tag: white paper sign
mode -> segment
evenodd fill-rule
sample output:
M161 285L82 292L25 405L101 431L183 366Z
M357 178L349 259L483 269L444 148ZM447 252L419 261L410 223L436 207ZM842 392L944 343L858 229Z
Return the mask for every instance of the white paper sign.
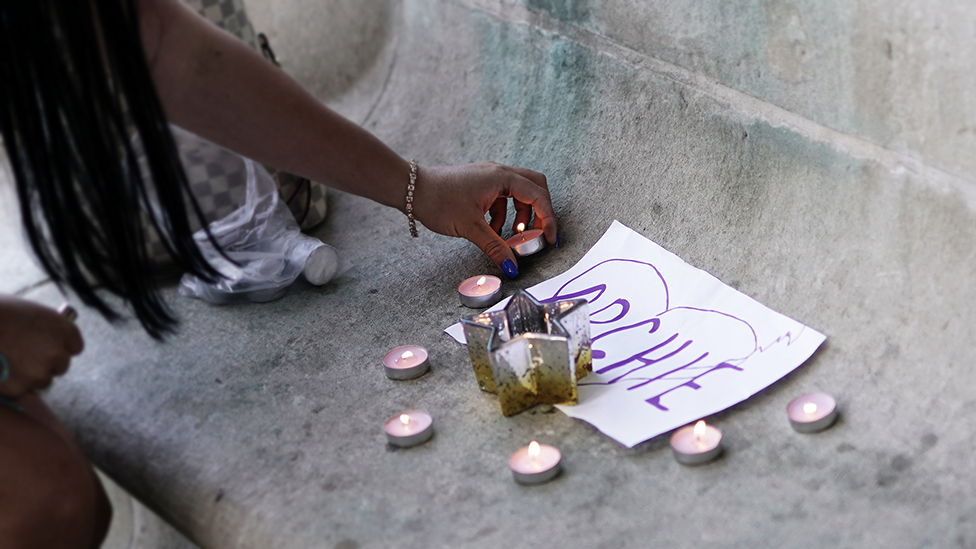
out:
M589 300L594 373L580 381L578 406L557 406L565 414L583 420L628 447L725 409L753 395L795 369L814 353L826 336L768 308L723 283L616 221L603 237L573 268L527 290L540 301L581 298ZM459 323L444 330L462 344L465 336ZM505 301L489 310L503 308Z

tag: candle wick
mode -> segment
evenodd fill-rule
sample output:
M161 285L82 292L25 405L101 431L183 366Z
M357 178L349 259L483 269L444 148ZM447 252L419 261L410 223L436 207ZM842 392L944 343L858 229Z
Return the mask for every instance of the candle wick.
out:
M524 242L524 236L525 224L523 223L519 223L516 227L516 229L520 235L520 239Z

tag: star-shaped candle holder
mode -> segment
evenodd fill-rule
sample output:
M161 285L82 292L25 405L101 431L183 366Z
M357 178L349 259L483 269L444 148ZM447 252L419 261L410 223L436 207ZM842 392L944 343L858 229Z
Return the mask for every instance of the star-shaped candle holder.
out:
M503 310L468 316L461 319L473 368L481 390L498 394L503 415L511 416L539 404L574 404L578 402L577 381L592 371L592 360L588 301L581 299L541 303L525 291L518 291Z

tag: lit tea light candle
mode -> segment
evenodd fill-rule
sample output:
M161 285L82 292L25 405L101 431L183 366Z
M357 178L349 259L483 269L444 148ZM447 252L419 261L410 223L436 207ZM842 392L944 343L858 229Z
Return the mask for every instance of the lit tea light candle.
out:
M393 446L406 448L418 445L428 441L433 436L432 418L428 413L416 410L411 410L402 413L387 420L384 427L388 443Z
M560 470L561 452L553 446L532 441L528 446L519 449L510 457L509 464L514 476L515 481L521 484L530 485L541 484L547 482L559 474Z
M458 290L462 305L471 308L481 308L488 307L497 303L500 299L502 294L501 289L501 280L497 277L489 275L471 277L465 280L459 285Z
M546 243L542 229L532 229L525 231L525 223L519 223L516 228L516 234L507 240L506 242L518 256L527 256L536 253L544 248Z
M425 348L418 346L402 346L389 351L383 358L385 373L390 379L399 380L407 380L416 378L425 374L429 369L428 353Z
M677 462L687 465L695 465L705 463L714 459L722 453L722 434L719 429L700 419L696 424L683 427L675 431L670 438L670 444Z
M787 412L792 428L796 431L802 433L812 433L829 428L837 419L836 400L829 394L816 392L802 395L792 400L787 406Z

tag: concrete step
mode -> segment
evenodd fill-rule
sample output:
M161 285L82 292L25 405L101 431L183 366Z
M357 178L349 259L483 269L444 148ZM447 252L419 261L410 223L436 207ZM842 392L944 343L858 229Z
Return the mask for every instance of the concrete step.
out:
M851 89L871 89L877 73L834 76L829 50L859 56L856 40L892 36L892 56L944 39L934 24L922 37L898 38L901 22L879 17L881 28L837 29L810 76L774 55L794 43L751 28L749 10L712 17L696 28L663 2L585 2L426 0L395 2L282 0L250 3L257 28L270 33L286 67L322 98L373 131L403 155L430 165L490 159L540 170L548 176L565 246L526 263L509 292L560 273L577 261L615 218L759 301L828 335L827 345L797 372L717 418L729 439L725 459L694 471L675 464L663 439L627 450L558 413L500 417L494 398L478 392L465 351L439 332L461 314L454 291L462 278L494 269L472 245L425 232L413 241L399 213L342 193L333 194L329 220L315 232L358 266L323 289L300 286L273 304L217 307L165 293L183 320L182 332L165 345L153 343L135 325L111 326L87 310L79 320L90 347L51 393L52 406L72 425L93 461L204 547L481 547L551 545L592 547L695 546L965 546L976 538L972 431L976 428L971 342L976 338L976 215L976 185L947 124L968 149L971 87L962 77L963 94L944 82L946 104L916 106L908 96L944 67L934 58L908 81L891 84L901 107L865 106L873 94L844 99ZM566 475L534 491L514 486L504 463L511 451L541 435L565 450ZM840 398L843 420L826 433L803 438L792 433L781 414L791 397L811 389L828 389ZM392 413L410 407L424 407L438 419L437 436L423 448L394 452L386 448L380 426ZM392 383L381 374L382 352L404 343L420 343L432 351L433 373L415 382ZM800 19L847 7L829 2L803 7ZM795 32L790 14L754 25ZM972 23L974 15L934 8L934 17ZM898 13L930 10L918 0L898 0ZM26 294L41 301L59 300L52 288L42 286ZM849 85L833 95L814 86L824 79ZM916 112L935 120L898 133ZM854 115L817 113L820 108L855 109ZM869 67L877 51L851 65Z

